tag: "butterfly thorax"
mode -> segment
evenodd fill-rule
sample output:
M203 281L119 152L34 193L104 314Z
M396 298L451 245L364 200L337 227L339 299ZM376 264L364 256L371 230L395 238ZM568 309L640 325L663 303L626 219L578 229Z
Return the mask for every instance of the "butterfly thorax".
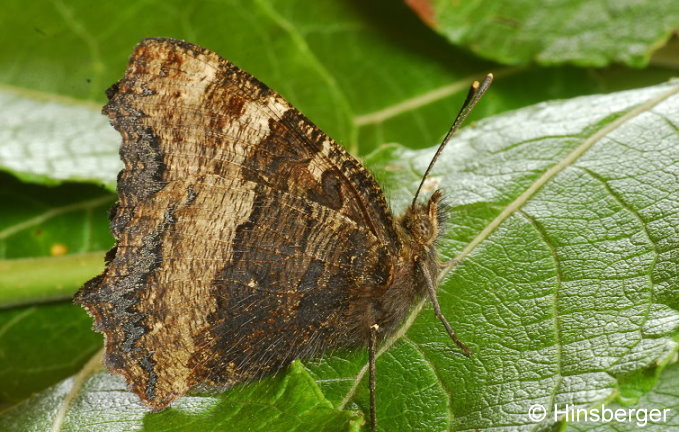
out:
M440 223L444 210L441 202L442 194L437 190L427 202L417 204L408 208L404 214L396 220L396 228L402 244L402 249L395 267L393 280L381 297L374 302L374 320L380 327L380 335L382 339L393 333L406 316L411 305L426 294L427 285L420 267L424 266L428 270L432 280L436 280L440 266L439 256L435 246L436 242L440 235Z

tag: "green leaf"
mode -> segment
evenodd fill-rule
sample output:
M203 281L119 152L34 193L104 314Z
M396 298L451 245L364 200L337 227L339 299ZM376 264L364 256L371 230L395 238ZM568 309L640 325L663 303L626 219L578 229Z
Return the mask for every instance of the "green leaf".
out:
M0 167L7 171L14 173L24 180L53 185L66 180L78 181L89 180L102 183L110 187L115 184L116 174L122 167L118 154L119 136L111 127L97 106L66 98L32 92L0 88L0 140L3 144L0 148Z
M7 412L0 419L0 430L44 431L48 430L61 431L112 432L157 431L239 430L276 432L274 431L358 431L363 421L356 412L335 409L323 396L316 384L300 364L296 362L285 372L246 387L240 385L217 397L188 396L183 398L170 409L156 414L149 414L136 397L126 391L124 381L105 372L88 377L80 376L63 382Z
M600 421L596 422L589 416L589 422L584 421L586 416L580 412L580 422L570 422L566 432L616 432L644 430L650 432L661 432L679 430L679 363L675 363L667 368L661 375L660 380L656 386L639 398L638 402L631 406L618 401L599 407L599 415L603 418L605 407L614 412L621 409L624 414L619 417L624 421L617 421L613 420L608 422ZM571 417L572 420L578 417ZM607 414L609 419L611 414ZM578 414L569 414L573 416Z
M679 85L675 83L636 91L543 104L493 118L466 129L449 145L434 172L433 182L442 184L451 206L451 228L441 247L446 257L463 260L446 278L439 292L440 304L459 335L476 353L469 360L455 350L429 308L416 315L382 348L392 347L378 361L378 403L384 430L412 429L411 412L404 413L400 399L417 406L437 389L445 394L435 411L426 411L430 418L446 419L454 430L497 428L535 429L526 412L532 404L591 406L607 399L618 391L618 376L666 362L678 348L672 337L679 325L676 252L679 247L679 192L677 188ZM406 206L433 151L411 151L394 145L369 157L370 164L390 190L395 208ZM365 370L355 360L354 369L333 358L316 375L322 380L328 369L337 371L324 389L328 398L341 405L354 401L366 409L365 392L355 390L365 388ZM419 423L424 431L441 428ZM419 392L407 389L416 379ZM548 420L537 429L550 428Z
M0 308L26 303L44 302L71 297L73 293L86 280L103 271L103 255L113 244L106 217L107 210L115 200L114 195L100 187L84 184L67 184L57 187L44 187L22 183L7 174L0 173L0 201L4 204L0 223Z
M91 331L91 321L80 307L70 304L53 304L6 310L0 310L0 405L19 402L34 393L40 391L77 372L82 366L101 346L101 335ZM38 334L40 343L35 342Z
M523 64L534 62L544 65L571 63L583 66L603 66L616 62L638 67L646 66L653 52L667 41L675 29L679 28L679 7L674 0L661 0L650 2L623 0L612 2L604 0L577 0L548 4L530 1L494 1L482 0L459 2L444 0L410 0L411 7L427 24L453 42L468 48L482 57L508 64Z
M456 428L488 428L498 425L533 427L525 414L531 404L588 406L604 400L616 391L618 376L665 361L677 350L672 335L679 325L676 252L679 245L679 193L677 184L679 84L674 84L612 95L543 104L484 122L476 128L467 128L447 151L437 170L453 207L451 233L443 247L447 256L463 260L440 289L440 301L461 337L478 353L471 359L454 359L442 330L430 313L421 314L399 343L414 344L438 372L438 381L450 393ZM412 161L416 172L421 172L431 155L399 150L397 159ZM391 162L391 172L404 178L411 167ZM411 190L419 174L411 174Z
M115 199L111 193L93 185L81 184L65 184L54 188L22 183L8 174L0 173L0 200L2 207L0 218L0 404L16 402L61 380L77 371L101 343L101 336L91 331L91 321L80 307L69 304L38 304L70 298L83 282L103 271L103 253L111 247L113 241L108 228L107 209Z

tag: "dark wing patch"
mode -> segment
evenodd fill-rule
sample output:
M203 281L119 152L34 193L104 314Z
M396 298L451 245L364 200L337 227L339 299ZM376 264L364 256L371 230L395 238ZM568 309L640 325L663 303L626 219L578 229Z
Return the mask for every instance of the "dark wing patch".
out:
M363 289L380 289L386 284L392 269L383 252L386 248L378 244L367 230L359 227L322 206L261 188L255 200L256 204L248 222L239 226L233 243L234 257L219 270L213 283L218 306L210 317L213 327L201 336L202 344L214 347L196 354L192 362L194 373L210 384L227 385L255 378L279 369L293 359L317 354L331 348L356 344L361 337L356 327L360 325L351 314L350 306ZM360 237L362 241L348 246L343 240L348 236ZM295 217L290 218L290 209L278 204L282 202L299 209ZM354 256L364 256L366 261L360 266L353 266Z

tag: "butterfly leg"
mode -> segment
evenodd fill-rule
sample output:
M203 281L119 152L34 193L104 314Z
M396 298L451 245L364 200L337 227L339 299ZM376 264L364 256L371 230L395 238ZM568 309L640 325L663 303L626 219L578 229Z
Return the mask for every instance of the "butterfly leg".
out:
M435 287L431 276L427 267L420 262L419 267L423 274L426 282L429 296L433 306L435 315L442 323L450 337L456 344L467 356L471 356L472 352L457 336L445 317L442 313L437 299Z
M377 333L379 329L379 325L373 324L370 328L369 353L369 382L370 404L370 428L371 432L376 432L377 423L375 394L376 390L376 361L377 339Z

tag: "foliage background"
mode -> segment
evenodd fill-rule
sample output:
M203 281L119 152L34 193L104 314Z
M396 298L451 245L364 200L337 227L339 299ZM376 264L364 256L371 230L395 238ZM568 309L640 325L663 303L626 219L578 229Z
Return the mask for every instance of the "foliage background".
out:
M105 101L104 90L121 76L133 45L143 37L162 36L189 40L218 52L281 93L325 131L367 162L385 187L395 208L401 208L432 152L407 150L434 147L445 133L471 81L493 71L497 81L471 118L489 120L468 128L437 169L453 206L454 228L441 247L447 257L458 256L500 213L590 136L672 86L616 96L614 92L661 84L677 74L679 55L675 44L663 48L673 29L679 28L679 8L674 1L638 2L571 1L539 10L521 2L416 2L417 14L401 3L388 1L316 2L261 0L103 2L44 0L28 3L8 0L0 19L0 203L0 430L218 430L245 424L253 430L358 429L368 394L359 376L365 353L341 353L320 361L296 364L285 374L217 396L186 397L173 409L160 414L146 414L120 381L103 372L90 377L88 361L101 345L100 336L90 330L91 319L68 299L83 282L100 271L104 252L112 245L105 213L113 201L119 137L97 112ZM524 416L532 396L546 391L587 407L605 403L675 409L674 419L658 428L679 428L676 354L677 264L676 199L669 184L677 185L677 97L658 119L624 125L637 151L609 143L582 166L609 187L601 194L580 176L551 179L545 198L528 201L523 217L550 232L549 217L556 221L555 271L547 245L518 220L509 218L442 287L441 302L457 330L481 353L469 363L450 349L428 310L415 316L406 334L379 359L380 423L386 430L533 430L555 428L599 429L607 425L532 423ZM574 290L555 311L571 306L584 325L566 323L560 340L549 339L555 315L530 302L542 297L560 300L549 279L568 272L570 260L590 253L567 243L582 231L601 225L589 235L616 232L625 245L591 241L598 254L586 257L585 272L595 271L599 260L619 273L601 276L603 281L629 281L639 265L640 276L653 276L651 294L633 306L647 306L642 320L632 306L610 304L588 309L607 298L635 297L633 284L622 287L622 297L601 289L597 298L584 301L591 285ZM570 380L555 385L550 348L568 354L573 345L583 347L571 352ZM611 97L540 106L519 112L509 111L544 101L610 93ZM564 224L563 219L602 204L605 210L593 216L580 214L581 224ZM625 344L642 326L640 341L654 346L627 357L639 344ZM589 336L586 330L624 322L631 327ZM598 368L591 359L606 357L627 366ZM624 171L645 185L612 183ZM639 240L639 230L649 233L650 243ZM644 216L651 203L663 210Z

